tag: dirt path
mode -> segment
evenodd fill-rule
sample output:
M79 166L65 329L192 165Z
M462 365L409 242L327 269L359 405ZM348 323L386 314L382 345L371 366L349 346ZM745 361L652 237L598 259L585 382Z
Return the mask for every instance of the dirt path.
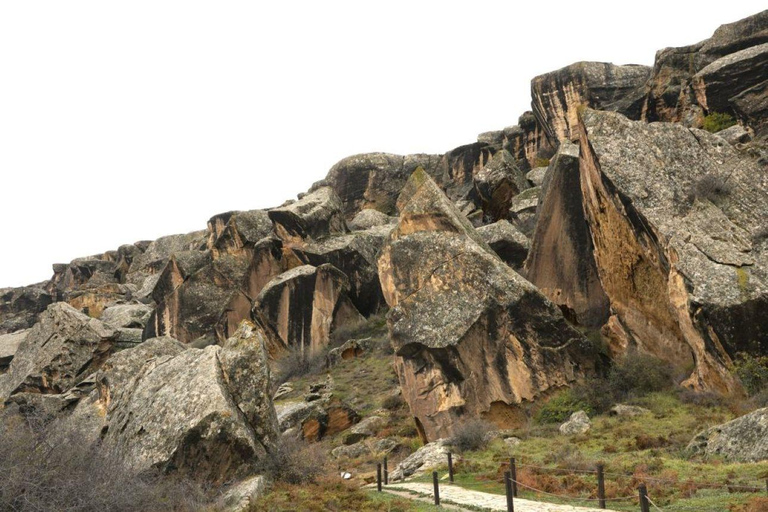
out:
M469 490L452 484L441 483L439 491L441 500L449 501L454 504L475 507L492 511L506 512L506 500L504 496ZM514 512L605 512L605 510L593 508L539 502L518 498L514 498ZM433 491L432 484L426 483L405 482L385 486L383 490L405 498L418 499L413 493L427 497L426 501L432 502ZM449 508L448 503L444 508Z

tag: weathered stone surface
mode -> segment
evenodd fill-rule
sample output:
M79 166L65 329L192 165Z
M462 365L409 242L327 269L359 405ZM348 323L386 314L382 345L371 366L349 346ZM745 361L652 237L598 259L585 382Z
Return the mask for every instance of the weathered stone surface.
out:
M528 111L521 115L516 125L503 129L504 139L502 147L511 153L521 170L526 171L539 166L541 159L548 159L554 152L555 148L548 138L545 130L532 112Z
M606 63L590 62L579 62L556 71L535 77L531 84L533 109L534 113L552 141L575 140L578 136L578 112L580 108L588 107L619 112L633 119L639 119L645 97L645 85L652 70L645 66L634 65L618 66Z
M535 186L541 186L544 182L548 167L537 167L526 173L526 178Z
M390 473L390 480L395 481L401 480L418 472L423 473L428 471L435 467L447 464L447 455L450 451L450 446L448 440L444 439L440 439L433 442L426 444L398 464L396 468ZM461 460L460 455L454 454L453 459L454 462Z
M742 126L738 124L730 127L723 130L718 131L717 135L725 140L730 144L735 145L739 143L743 143L747 142L750 138L750 133Z
M374 437L378 431L386 425L386 418L376 415L365 418L348 430L350 431L344 435L343 442L346 445L351 445L368 438Z
M269 281L284 270L284 265L281 241L266 237L252 246L249 242L241 247L227 245L212 252L188 251L173 254L156 285L153 295L158 305L146 327L144 338L167 335L189 344L201 337L211 337L216 341L222 342L232 335L242 320L250 320L253 301ZM279 348L270 342L270 354Z
M0 374L5 372L9 366L19 347L19 346L29 332L28 328L16 332L5 334L0 334Z
M748 462L755 462L768 460L768 408L763 408L724 424L713 427L699 433L692 439L687 448L691 453L709 456L721 456L731 461Z
M509 217L516 228L522 232L525 236L530 237L535 229L537 207L538 207L542 191L542 187L532 187L513 197L510 204Z
M175 254L185 251L200 251L205 245L208 234L205 230L185 234L169 235L158 239L147 244L145 250L139 254L134 256L126 275L126 282L135 284L141 287L149 276L160 273L166 266L170 257Z
M696 366L685 386L727 392L739 390L728 368L730 355L740 350L759 351L768 333L763 317L754 313L768 302L766 272L768 266L765 244L752 242L765 224L768 195L768 179L753 160L740 154L718 136L677 125L633 122L618 114L586 110L582 115L579 168L582 207L570 187L550 187L549 193L561 189L559 199L551 198L551 215L567 211L572 221L543 227L544 237L536 236L529 259L529 278L589 324L609 316L602 330L615 356L635 347L661 358L680 368ZM575 271L552 275L557 279L539 280L533 270L538 264L545 274L548 260L551 267L575 267L568 260L588 260L590 249L600 281ZM728 179L728 193L701 192L703 182ZM584 213L591 242L591 249L578 216L580 209ZM551 251L552 245L538 244L542 240L564 247L573 246L573 251ZM597 300L601 287L611 307ZM535 257L546 260L534 265Z
M36 321L38 314L44 311L52 303L53 298L45 289L43 284L24 287L0 289L0 334L10 333L31 327Z
M231 486L221 500L222 505L226 512L245 512L251 509L259 498L267 491L267 481L265 477L260 475L256 475L245 479Z
M319 404L315 403L299 402L288 402L290 403L278 404L275 406L278 423L281 431L286 431L301 424L307 418L315 412L319 408Z
M321 440L325 437L334 435L344 431L360 421L360 416L353 408L337 400L333 400L328 404L321 408L314 408L310 414L303 420L301 425L302 437L309 442L316 442Z
M647 409L642 407L622 404L617 404L609 410L609 416L627 417L631 417L638 416L651 413L651 411Z
M170 338L153 338L133 349L122 351L110 358L96 376L97 389L79 404L73 413L74 418L96 414L100 419L101 448L138 469L156 468L168 472L177 472L198 479L219 484L249 474L254 462L265 455L278 435L276 417L265 383L269 380L263 336L252 325L244 324L224 347L212 346L202 349L186 349L183 344Z
M144 304L120 304L106 308L102 313L100 320L109 325L116 328L124 328L143 329L152 313L154 309Z
M731 98L757 85L768 81L768 42L730 54L713 62L702 69L692 77L691 86L696 97L697 103L706 110L712 112L728 112L732 110Z
M518 168L512 155L505 149L494 154L490 161L474 174L474 188L467 194L467 198L473 200L477 207L483 211L485 221L492 222L506 218L513 197L530 187L522 171Z
M516 228L506 220L501 220L495 223L480 227L476 230L481 237L507 265L518 271L522 268L527 256L530 246L530 242L528 238Z
M333 367L345 360L352 359L362 356L371 349L371 338L356 340L352 338L340 346L330 350L326 357L326 365L329 369Z
M647 94L642 119L649 121L684 121L691 111L695 108L696 96L690 87L692 77L719 59L746 49L768 42L768 11L764 11L753 16L719 27L711 38L696 44L677 48L666 48L657 52L652 73L647 86ZM750 104L760 101L760 97L750 97L746 103ZM730 98L745 90L742 88L734 94L726 95ZM742 114L743 118L755 121L747 114ZM700 119L692 124L699 126Z
M267 212L263 210L252 210L250 211L239 211L223 213L215 216L208 221L208 233L207 248L213 252L213 257L216 258L220 252L229 253L238 252L249 246L253 246L263 239L269 237L273 231L273 225Z
M388 215L396 214L395 202L407 179L418 166L431 171L436 168L441 155L413 155L405 156L382 153L371 153L347 157L333 166L322 183L332 187L341 199L345 216L351 220L357 213L366 209L373 209Z
M416 171L399 199L403 204L398 226L392 233L379 258L379 273L385 297L392 310L389 316L390 337L396 352L396 367L404 397L418 423L423 437L430 439L450 435L461 415L484 416L502 426L514 424L520 402L534 400L542 392L566 385L592 369L592 354L581 335L568 326L558 309L498 258L424 171Z
M371 228L395 223L397 219L376 210L368 208L363 210L356 214L352 220L348 222L348 227L354 231L363 231Z
M590 327L600 327L607 321L609 314L607 297L602 289L593 253L591 234L582 207L579 167L579 147L564 140L551 164L552 171L542 186L543 194L528 259L525 264L525 276L561 308L569 319Z
M268 214L275 226L275 232L284 242L299 242L310 239L319 240L334 234L340 234L348 231L343 214L343 203L332 187L322 187L308 194L301 199L289 205L269 210Z
M294 268L276 277L265 286L255 302L254 309L281 341L284 347L294 347L298 350L314 353L327 345L334 327L361 320L361 316L347 295L350 286L348 278L340 271L330 264L318 266L306 265Z
M569 420L559 426L559 430L562 435L573 435L586 433L591 427L591 423L587 414L583 411L577 411L570 416Z
M743 122L751 127L755 131L757 136L764 137L768 126L768 79L730 98L730 102L736 114Z
M312 242L291 248L299 262L319 267L324 264L331 264L347 276L349 283L348 296L359 312L365 316L369 316L379 310L384 303L378 279L376 264L376 255L386 239L376 233L364 231L332 237L320 242Z
M98 368L107 359L114 349L117 331L95 319L90 318L66 303L54 303L40 316L38 323L33 326L18 348L6 374L0 376L0 402L5 401L11 395L22 392L32 392L48 394L60 393L76 384Z

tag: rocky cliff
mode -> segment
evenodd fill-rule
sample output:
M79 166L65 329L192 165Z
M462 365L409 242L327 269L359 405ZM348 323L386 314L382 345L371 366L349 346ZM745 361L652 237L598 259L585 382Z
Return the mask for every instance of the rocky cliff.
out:
M270 369L288 355L322 355L335 333L388 309L389 338L402 393L423 439L446 437L465 419L479 416L504 427L521 421L524 406L604 370L614 359L638 351L660 357L688 374L683 386L725 394L742 392L731 366L736 353L768 354L768 116L768 10L717 30L712 38L687 47L659 50L653 67L582 62L532 79L532 107L514 126L482 133L476 140L440 155L363 154L343 159L306 193L275 208L217 214L199 231L128 244L107 252L55 265L49 282L0 291L0 416L45 414L56 428L77 423L106 450L139 467L181 472L220 482L248 475L257 459L269 456L285 418L278 422L270 396ZM361 418L346 404L328 402L326 409L306 405L297 424L311 440L346 428Z

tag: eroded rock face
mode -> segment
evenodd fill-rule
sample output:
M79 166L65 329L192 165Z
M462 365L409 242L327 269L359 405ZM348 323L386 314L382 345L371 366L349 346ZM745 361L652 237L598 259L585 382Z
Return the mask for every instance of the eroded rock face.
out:
M533 109L534 113L552 141L575 140L578 136L578 113L580 108L588 107L619 112L633 119L640 119L645 93L645 85L652 70L645 66L633 65L619 66L607 63L589 62L579 62L556 71L535 77L531 84Z
M584 216L579 173L579 149L577 145L564 141L551 164L551 171L546 182L542 184L543 197L531 245L530 255L525 264L525 276L562 309L568 318L582 325L590 327L600 327L607 321L609 314L609 301L601 286L597 268L593 255L593 247L589 226Z
M550 187L542 212L542 219L569 211L572 222L540 225L528 262L529 276L556 302L568 308L588 326L610 315L602 330L616 356L634 346L680 367L696 366L685 386L728 393L740 389L727 368L732 354L740 350L760 351L768 333L764 320L755 310L766 305L766 246L758 236L767 216L768 180L755 161L741 155L721 138L679 125L633 122L618 114L586 110L582 116L579 164L580 208L572 191ZM571 267L578 261L588 262L589 274L576 272L546 274L548 268ZM605 309L603 301L593 302L601 287L611 306ZM581 210L588 226L589 240L577 212ZM541 242L556 240L559 251ZM727 180L727 188L707 187ZM573 256L564 251L573 246ZM570 169L571 182L576 171ZM590 250L595 264L589 261Z
M592 351L578 332L569 327L556 307L499 259L424 171L418 170L410 179L399 201L403 204L398 226L392 233L379 258L379 274L385 297L392 310L389 316L390 337L396 352L396 368L405 400L409 405L424 438L431 439L448 436L462 415L483 416L502 426L514 424L519 413L518 405L571 382L592 369Z
M530 245L529 239L521 232L506 220L501 220L495 223L480 227L476 230L482 238L505 263L517 271L521 270L526 259Z
M768 460L768 408L763 408L724 424L716 426L699 433L692 439L687 448L689 452L709 456L721 456L731 461L748 462L756 462Z
M15 332L6 334L0 334L0 374L4 373L8 368L18 349L21 343L29 332L30 331L26 329Z
M269 282L260 293L254 306L254 310L265 322L281 341L284 347L292 347L306 353L315 353L328 344L331 331L337 326L362 320L361 316L347 295L350 287L348 278L331 264L325 264L318 267L310 265L299 266L281 274Z
M306 240L319 240L334 234L341 234L347 232L347 228L343 214L343 203L332 187L321 187L298 201L285 206L268 210L269 217L275 225L275 231L284 242L300 242Z
M73 413L73 417L85 417L101 410L101 447L137 469L157 468L165 472L178 472L200 480L219 483L248 474L254 462L267 454L278 435L276 415L268 393L269 376L264 334L245 321L223 346L212 346L202 349L187 348L172 338L154 338L133 349L123 351L111 357L96 376L97 389L79 404Z
M699 127L703 115L695 113L697 108L721 112L735 112L750 124L758 124L765 119L759 115L761 99L765 108L764 100L758 92L765 89L764 63L758 64L760 56L747 57L755 52L741 52L768 42L768 11L764 11L753 16L719 27L711 38L696 44L677 48L666 48L657 52L652 74L648 82L646 99L642 118L648 121L661 121L684 122ZM744 64L754 58L759 59L751 70L745 68ZM719 86L730 82L732 88ZM708 81L713 87L707 86Z
M32 327L18 347L5 375L0 376L0 403L6 400L13 394L27 392L46 394L58 394L70 388L99 368L113 351L117 335L116 330L97 320L89 317L65 303L55 303L39 316L39 322Z
M53 302L53 298L44 288L43 284L24 287L0 289L0 334L10 333L31 327L36 322L38 314L44 311Z
M370 153L351 156L340 161L331 168L322 184L332 187L341 199L345 216L351 220L357 213L366 209L372 209L388 215L396 215L395 203L399 194L407 179L418 166L430 170L435 169L441 157L440 155L411 155L405 156L382 153Z

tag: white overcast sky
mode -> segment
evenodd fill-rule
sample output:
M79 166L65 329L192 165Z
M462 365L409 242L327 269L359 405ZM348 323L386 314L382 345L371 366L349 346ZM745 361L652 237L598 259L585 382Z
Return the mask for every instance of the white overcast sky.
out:
M204 228L208 218L218 212L275 206L305 190L343 156L371 151L440 153L475 140L477 133L513 125L530 104L530 78L580 60L652 65L656 49L695 43L709 36L719 26L764 10L766 1L703 2L699 1L590 2L524 1L305 1L25 1L0 1L0 214L5 229L0 241L0 287L29 284L50 278L51 264L116 248L121 244Z

